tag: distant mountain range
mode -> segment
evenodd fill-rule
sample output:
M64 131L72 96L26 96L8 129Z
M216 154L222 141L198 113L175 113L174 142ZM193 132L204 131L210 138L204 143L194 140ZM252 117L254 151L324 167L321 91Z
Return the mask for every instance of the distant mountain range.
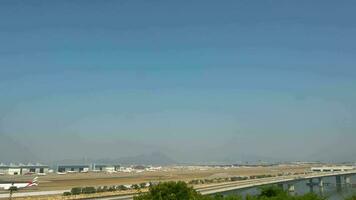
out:
M10 136L6 135L0 133L0 163L2 162L7 163L16 162L20 162L24 163L29 162L35 160L37 160L37 157L32 153L30 149L24 146Z
M154 152L147 154L143 154L135 156L123 157L116 159L103 159L95 160L96 163L116 163L125 164L148 165L165 165L176 164L177 162L161 152Z

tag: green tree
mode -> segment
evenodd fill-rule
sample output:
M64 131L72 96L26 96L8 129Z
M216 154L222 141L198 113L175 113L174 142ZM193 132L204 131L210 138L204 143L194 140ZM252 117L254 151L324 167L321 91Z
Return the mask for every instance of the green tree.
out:
M287 194L282 188L275 186L270 186L266 187L262 187L261 189L261 192L259 196L261 198L266 197L271 198L269 197L283 196L287 196Z
M118 187L117 185L117 189L121 191L127 190L128 188L123 185L119 185Z
M346 200L356 200L356 194L352 196L345 199Z
M164 183L159 183L158 185L152 186L149 188L149 192L144 194L140 194L139 196L134 197L134 200L199 200L203 199L202 196L191 187L190 187L184 182L166 182Z
M235 195L224 196L220 194L221 195L217 194L219 195L215 195L214 197L209 197L205 199L208 200L242 200L243 198L241 196Z
M65 192L64 191L63 196L68 196L72 195L71 192Z
M89 194L96 193L97 192L95 188L93 187L85 187L83 188L82 189L82 193L85 194Z
M326 198L324 197L318 196L317 194L311 193L310 193L300 196L298 196L294 199L299 200L326 200Z
M146 188L146 183L141 183L139 184L140 188Z
M140 188L141 187L137 184L134 184L130 187L135 190L139 190Z
M71 189L71 194L74 195L78 195L82 193L82 188L80 187L76 187Z

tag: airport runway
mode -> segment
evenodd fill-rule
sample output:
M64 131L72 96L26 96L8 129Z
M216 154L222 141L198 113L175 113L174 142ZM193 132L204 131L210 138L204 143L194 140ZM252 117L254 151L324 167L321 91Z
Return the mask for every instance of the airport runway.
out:
M13 197L21 197L38 196L52 195L63 194L64 192L68 192L70 190L59 190L55 191L49 191L31 192L27 192L15 193L14 192ZM108 197L96 198L91 198L89 199L111 200L131 200L133 199L133 195L125 195L123 196ZM9 193L0 193L0 199L5 199L9 198Z
M13 197L23 197L36 196L40 196L51 195L64 194L62 193L66 192L70 190L59 190L55 191L45 191L31 192L27 192L13 193ZM9 197L9 193L1 193L0 196L0 198L7 198Z
M13 194L13 197L22 197L37 196L50 195L63 194L61 193L68 191L66 190L59 190L57 191L50 191L34 192L16 193ZM131 200L133 199L133 195L127 195L123 196L107 197L90 198L90 199L95 200ZM5 199L9 198L9 193L0 193L0 199Z

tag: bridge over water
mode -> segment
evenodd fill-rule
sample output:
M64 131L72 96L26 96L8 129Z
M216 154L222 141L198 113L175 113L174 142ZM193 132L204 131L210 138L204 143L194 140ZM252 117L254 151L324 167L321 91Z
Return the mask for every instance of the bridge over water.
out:
M308 181L308 185L310 189L310 192L313 192L315 187L317 187L322 191L325 185L323 178L330 177L335 177L336 181L336 187L338 191L341 191L341 187L344 185L352 185L350 177L356 174L356 170L351 170L353 171L338 172L320 173L316 173L304 175L296 175L276 177L265 178L240 181L210 185L199 187L195 187L199 192L205 195L220 193L235 190L245 189L255 187L274 184L278 185L283 187L285 184L290 192L294 192L294 184L300 181Z

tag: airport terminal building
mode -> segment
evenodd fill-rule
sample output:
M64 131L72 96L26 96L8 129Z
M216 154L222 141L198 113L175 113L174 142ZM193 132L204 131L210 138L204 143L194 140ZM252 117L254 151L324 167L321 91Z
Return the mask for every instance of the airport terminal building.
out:
M76 172L88 172L90 168L90 166L88 165L58 165L57 170L59 173Z
M93 164L92 169L94 170L92 171L101 172L108 172L110 173L119 171L120 167L120 165L115 165L99 164Z
M12 165L0 165L0 174L7 175L28 175L33 174L44 175L48 173L49 169L50 168L46 165L38 164L35 165L31 164L25 165L19 164L21 165L16 165L10 164Z
M311 170L313 172L339 172L350 171L356 169L354 166L324 166L320 167L312 167Z

